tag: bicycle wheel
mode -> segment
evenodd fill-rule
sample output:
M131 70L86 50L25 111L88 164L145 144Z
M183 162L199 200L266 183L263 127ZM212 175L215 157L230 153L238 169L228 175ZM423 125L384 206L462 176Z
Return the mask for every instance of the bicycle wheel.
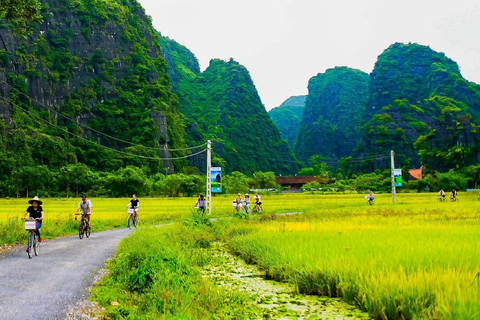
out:
M133 224L133 214L130 214L127 225L130 230Z
M84 233L84 225L83 221L80 221L79 228L79 238L82 239L83 239Z
M28 245L28 249L27 254L28 252L28 256L31 260L33 253L33 248L34 234L33 232L29 232Z
M37 240L37 236L35 234L33 241L34 252L35 256L38 256L39 254L39 246L40 242Z
M87 238L89 237L91 233L91 229L88 224L88 222L85 222L84 230L84 234L85 234Z
M133 224L135 228L138 228L139 222L138 215L136 216L134 216L133 220Z

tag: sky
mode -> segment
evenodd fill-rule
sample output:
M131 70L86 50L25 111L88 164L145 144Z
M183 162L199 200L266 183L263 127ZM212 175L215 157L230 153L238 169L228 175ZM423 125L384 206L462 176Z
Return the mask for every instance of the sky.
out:
M263 102L267 110L278 106L290 96L308 94L308 80L314 76L336 66L347 66L370 73L379 55L392 44L396 42L423 44L443 53L459 64L462 74L466 79L480 84L480 0L406 0L402 1L384 0L180 0L138 0L152 18L154 27L164 35L187 47L196 55L203 70L207 68L210 60L216 58L227 60L233 58L248 69Z

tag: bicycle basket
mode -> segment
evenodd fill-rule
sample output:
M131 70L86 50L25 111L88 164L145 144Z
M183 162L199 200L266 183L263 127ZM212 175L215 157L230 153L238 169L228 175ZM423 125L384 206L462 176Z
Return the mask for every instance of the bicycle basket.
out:
M130 209L128 209L128 214L133 214L134 213L134 209L132 208Z
M37 221L32 220L29 220L25 221L25 230L37 230Z

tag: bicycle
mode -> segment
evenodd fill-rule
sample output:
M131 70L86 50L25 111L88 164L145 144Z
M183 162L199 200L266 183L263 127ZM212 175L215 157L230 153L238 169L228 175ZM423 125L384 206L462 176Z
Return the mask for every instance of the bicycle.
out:
M37 221L40 219L35 219L31 218L25 220L25 230L29 231L27 252L29 259L31 259L34 252L35 256L39 256L39 245L40 243L38 237L36 233L37 229Z
M458 198L456 197L451 197L450 200L452 202L458 202Z
M198 206L194 206L194 209L196 209L198 215L204 216L205 214L206 209L205 206L199 207L201 206L196 205Z
M138 228L139 223L138 214L138 209L136 215L135 213L135 209L128 209L129 218L128 221L127 225L130 230L133 225L136 228Z
M241 202L239 203L238 204L235 200L232 205L234 207L233 210L233 216L235 217L242 218L248 218L249 215L247 211L246 210L245 206L243 206Z
M259 213L261 213L263 209L262 208L261 204L257 203L255 203L254 208L254 212L258 214Z
M91 232L91 230L88 224L87 214L83 213L82 212L79 226L79 230L78 228L79 233L79 237L81 240L85 236L88 238L90 236ZM81 215L79 214L74 214L77 215Z
M436 199L438 200L436 201L442 202L446 202L446 198L444 197L440 197Z
M244 211L243 206L241 202L237 202L235 199L232 204L233 208L233 212L234 214L238 213L242 211Z
M367 196L365 197L369 205L371 206L375 204L374 200L375 199L368 196Z

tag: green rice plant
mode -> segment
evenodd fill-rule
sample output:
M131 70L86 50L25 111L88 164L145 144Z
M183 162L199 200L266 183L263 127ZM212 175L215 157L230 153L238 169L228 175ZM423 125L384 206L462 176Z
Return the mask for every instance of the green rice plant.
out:
M155 227L140 229L121 242L114 258L109 264L110 275L103 279L94 290L93 298L106 308L105 317L116 319L126 318L131 319L139 318L144 319L212 319L231 318L246 319L255 318L258 311L253 309L246 310L245 305L247 296L228 291L214 286L207 280L202 277L200 269L212 261L212 257L198 244L200 239L212 241L212 232L208 227L194 228L178 225L171 225L159 228Z
M383 202L387 199L380 195L376 207L352 207L346 202L341 210L331 206L340 197L326 196L321 198L323 204L309 210L305 215L268 220L260 219L230 226L223 237L229 244L232 251L251 263L256 263L263 267L270 278L294 284L299 292L335 297L339 297L369 312L374 318L383 319L437 318L474 319L480 315L479 273L480 269L480 215L473 198L465 193L460 203L435 203L435 197L431 195L411 195L394 206Z

